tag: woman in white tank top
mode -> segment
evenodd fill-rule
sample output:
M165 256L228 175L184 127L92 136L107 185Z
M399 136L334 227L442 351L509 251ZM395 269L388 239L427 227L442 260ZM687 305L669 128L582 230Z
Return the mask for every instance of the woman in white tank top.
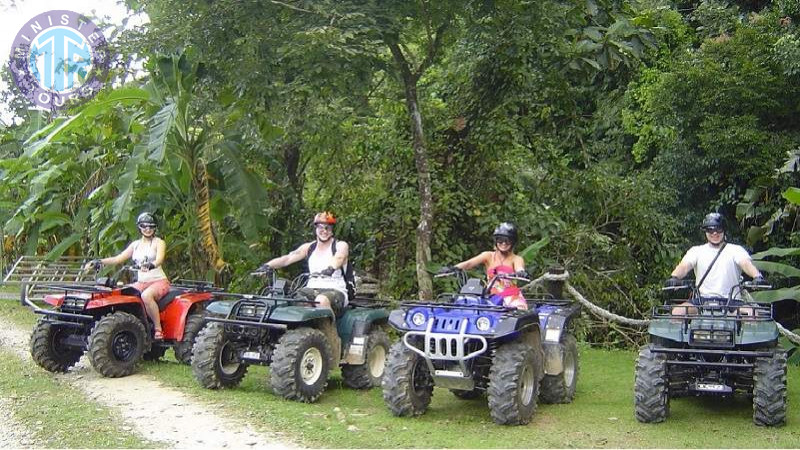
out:
M133 242L121 253L115 256L93 261L89 263L88 267L95 264L120 264L131 258L138 268L137 281L132 286L141 292L141 296L148 316L154 324L154 339L158 340L163 339L163 334L157 301L163 297L170 290L170 282L161 266L165 258L166 248L165 242L155 235L157 224L155 218L151 213L144 212L137 217L137 226L141 234L141 238Z

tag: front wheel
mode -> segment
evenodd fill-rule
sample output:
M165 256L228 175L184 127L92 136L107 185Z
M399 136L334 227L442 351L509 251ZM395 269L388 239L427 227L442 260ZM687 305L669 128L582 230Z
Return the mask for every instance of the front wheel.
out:
M89 357L93 367L101 375L112 378L126 376L134 372L137 364L141 361L145 350L146 336L145 326L140 319L131 314L123 312L116 312L105 316L97 322L89 338Z
M281 338L276 347L271 365L270 382L274 392L286 399L310 403L315 402L323 393L327 384L332 358L330 346L322 332L312 328L301 328L287 331Z
M65 372L77 362L83 354L83 350L68 346L63 341L71 335L70 328L55 325L50 322L41 319L36 325L31 336L30 344L32 359L41 367L51 372Z
M769 358L757 358L754 373L753 408L753 422L760 426L779 426L785 424L786 412L787 366L786 356L783 351L779 351Z
M663 354L655 354L646 346L640 350L636 363L635 372L634 397L634 406L635 416L638 421L645 423L656 423L665 421L669 414L670 401L669 382L667 377L666 358Z
M364 364L356 365L342 365L342 373L344 384L353 389L367 389L381 385L381 381L386 369L386 362L391 343L385 332L381 330L372 330L367 337L367 344L364 349L365 355L365 360Z
M489 376L488 401L491 415L495 423L502 425L523 425L529 423L536 409L540 385L540 375L542 371L542 362L537 353L531 346L524 342L512 342L502 345L496 352Z
M387 361L386 370L382 382L384 402L395 416L418 416L425 413L431 401L434 384L425 360L419 355L406 347L403 342L397 342L391 347Z
M244 377L248 368L247 364L240 362L237 349L231 340L226 337L222 324L211 322L198 333L191 362L193 375L202 387L209 389L214 389L234 387L238 385Z
M540 398L543 403L571 403L574 399L579 371L577 342L574 336L570 334L565 334L562 342L558 344L558 349L562 359L563 373L555 375L545 375L542 381Z

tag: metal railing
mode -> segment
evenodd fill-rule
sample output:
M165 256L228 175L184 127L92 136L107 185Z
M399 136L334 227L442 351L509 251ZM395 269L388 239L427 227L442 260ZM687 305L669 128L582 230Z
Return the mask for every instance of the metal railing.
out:
M20 289L19 293L9 292L7 288L0 290L0 299L14 299L27 298L33 300L41 300L47 293L51 292L50 286L67 283L79 283L94 284L95 271L82 269L89 258L84 257L64 256L51 260L41 256L22 256L14 263L4 277L0 287L4 288L11 287L16 287Z

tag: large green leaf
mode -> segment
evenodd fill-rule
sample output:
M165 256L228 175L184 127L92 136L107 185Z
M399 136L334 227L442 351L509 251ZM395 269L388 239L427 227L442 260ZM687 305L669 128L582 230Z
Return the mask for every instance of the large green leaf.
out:
M239 149L233 142L226 142L218 146L219 156L217 162L224 177L226 189L226 200L239 211L239 224L246 239L252 242L258 241L261 224L265 222L264 201L268 195L263 183L252 174L241 159Z
M550 241L548 237L545 237L530 245L520 252L519 255L526 261L530 261L534 259L541 249L545 247Z
M774 247L767 250L753 254L751 258L758 260L763 259L770 256L775 256L780 257L800 255L800 248L784 248Z
M47 211L49 212L44 212L37 215L37 218L42 221L42 223L39 228L40 232L44 232L51 229L71 222L70 217L63 213L59 212L51 211Z
M151 118L150 131L148 142L148 153L150 158L159 163L163 161L166 150L169 135L173 128L176 120L176 111L177 105L173 99L169 98L159 111Z
M790 187L782 194L785 199L794 204L800 205L800 188L794 187Z
M800 285L795 287L774 290L757 292L751 293L754 300L761 303L770 303L782 300L791 299L798 301L800 301Z
M760 270L773 274L777 273L786 277L800 277L800 270L790 265L775 262L763 261L753 261L754 265Z
M49 252L47 253L46 257L49 261L57 258L60 256L73 245L81 240L83 234L79 233L73 233L58 244Z

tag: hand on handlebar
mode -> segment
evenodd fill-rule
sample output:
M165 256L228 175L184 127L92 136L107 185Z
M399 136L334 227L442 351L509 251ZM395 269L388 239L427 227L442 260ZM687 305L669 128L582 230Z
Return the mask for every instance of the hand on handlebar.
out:
M522 269L515 272L514 275L517 278L521 278L527 280L531 279L530 278L530 276L526 270Z
M334 268L330 266L320 272L318 273L321 275L330 277L331 276L332 276L336 269L334 269Z
M273 268L266 263L265 263L260 266L253 272L251 272L251 275L258 276L271 276L274 272L274 268Z
M452 275L459 272L461 269L458 268L454 266L443 266L436 272L435 276L438 277L442 277Z
M102 267L103 265L100 259L94 259L88 262L87 262L85 266L84 265L84 270L87 270L92 269L96 271L99 271Z

